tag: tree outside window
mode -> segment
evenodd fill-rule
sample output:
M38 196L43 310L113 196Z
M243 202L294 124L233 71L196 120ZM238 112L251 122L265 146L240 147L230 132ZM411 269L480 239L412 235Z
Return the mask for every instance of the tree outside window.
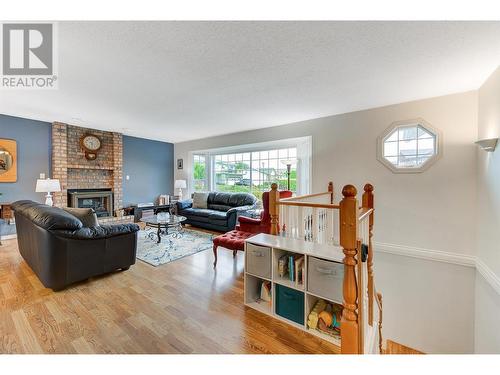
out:
M213 182L214 190L224 192L246 192L254 194L257 198L261 198L263 192L270 190L273 182L278 183L280 191L287 189L287 172L286 165L282 163L282 160L296 160L297 156L297 150L295 147L272 150L233 153L227 154L218 154L212 155L213 161ZM202 155L195 155L193 170L194 182L195 191L207 190L207 159ZM292 166L290 177L290 188L293 192L297 192L297 173L296 166Z
M194 191L206 191L208 188L207 183L206 160L205 155L194 155L193 160L193 173Z

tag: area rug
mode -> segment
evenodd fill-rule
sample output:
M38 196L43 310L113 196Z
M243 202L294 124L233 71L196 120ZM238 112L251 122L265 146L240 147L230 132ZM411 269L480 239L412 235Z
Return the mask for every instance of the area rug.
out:
M161 243L156 243L156 239L151 239L148 235L149 231L140 230L138 234L138 239L137 258L153 266L157 266L171 262L175 260L207 250L212 248L212 235L197 231L184 229L181 236L174 238L170 235L162 236Z

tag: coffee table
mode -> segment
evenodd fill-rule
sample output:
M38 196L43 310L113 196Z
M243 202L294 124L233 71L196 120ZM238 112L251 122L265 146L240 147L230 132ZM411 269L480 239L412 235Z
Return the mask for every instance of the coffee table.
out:
M170 215L167 220L159 220L157 215L152 216L144 217L139 220L146 224L146 230L149 228L158 230L155 232L151 231L146 235L152 240L156 239L158 244L159 242L160 244L162 235L166 236L170 234L173 238L182 237L183 228L181 223L187 220L187 218L183 216L174 215Z

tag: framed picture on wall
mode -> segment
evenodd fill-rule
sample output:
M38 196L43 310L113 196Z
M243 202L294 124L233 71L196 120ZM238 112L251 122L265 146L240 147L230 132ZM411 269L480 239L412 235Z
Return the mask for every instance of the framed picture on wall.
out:
M17 143L15 140L7 139L0 139L0 182L17 182Z
M177 169L181 169L182 171L183 167L183 159L177 159Z

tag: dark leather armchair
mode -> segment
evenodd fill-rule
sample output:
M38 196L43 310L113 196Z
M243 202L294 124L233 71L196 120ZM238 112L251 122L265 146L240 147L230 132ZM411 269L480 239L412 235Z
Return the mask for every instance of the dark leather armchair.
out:
M55 207L51 207L31 201L18 201L12 204L15 215L19 252L42 282L44 286L56 290L62 289L72 283L120 269L126 270L135 263L137 244L137 234L139 227L135 224L109 225L90 227L84 227L82 221L70 213Z
M244 232L257 234L260 233L265 233L269 234L271 226L271 219L269 209L269 192L264 192L262 196L263 210L260 219L256 219L243 216L238 217L239 223L237 229ZM292 192L285 190L279 192L280 199L288 198L292 196Z

